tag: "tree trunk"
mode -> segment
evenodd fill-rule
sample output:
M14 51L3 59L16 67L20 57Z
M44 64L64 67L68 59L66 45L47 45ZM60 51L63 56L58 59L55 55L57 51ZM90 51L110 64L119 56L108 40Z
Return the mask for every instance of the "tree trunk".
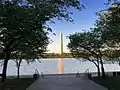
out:
M4 82L6 78L7 67L8 61L10 57L10 54L7 54L5 59L4 62L3 66L4 64L2 74L1 82Z
M18 66L17 69L17 79L19 79L20 75L19 71L20 73L20 66Z
M17 79L21 78L20 77L20 68L22 60L22 59L17 60L16 58L16 60L17 72Z
M88 59L86 60L90 60L88 61L93 62L97 68L98 77L100 77L100 72L99 63L99 59L97 57L97 64L94 60Z
M100 67L98 55L97 57L97 66L98 64L97 68L98 72L98 77L100 77L100 69L99 65Z
M95 65L97 68L98 77L100 77L100 71L99 64L97 65L96 63Z
M100 77L100 70L99 66L97 67L98 77Z
M101 69L102 73L102 77L105 78L106 74L105 76L105 72L102 59L100 57Z

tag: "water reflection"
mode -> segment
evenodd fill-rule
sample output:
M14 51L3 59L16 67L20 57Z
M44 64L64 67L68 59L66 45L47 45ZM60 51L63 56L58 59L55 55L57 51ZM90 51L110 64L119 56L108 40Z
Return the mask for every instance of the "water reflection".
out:
M58 74L62 74L64 71L63 58L60 58L58 61Z

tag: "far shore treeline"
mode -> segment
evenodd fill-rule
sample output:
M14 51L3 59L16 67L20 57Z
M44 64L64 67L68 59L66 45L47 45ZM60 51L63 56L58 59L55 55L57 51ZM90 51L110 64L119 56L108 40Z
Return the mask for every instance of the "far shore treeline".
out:
M61 57L59 53L45 53L43 57L44 58L60 58ZM63 53L62 57L65 58L73 58L71 54L72 53Z
M42 58L60 58L61 56L59 53L45 53ZM82 54L83 53L79 54L79 57L75 56L77 57L71 55L73 54L70 53L64 53L62 54L62 58L83 58L84 55ZM107 57L103 56L104 60L109 59ZM89 56L91 56L90 54ZM92 56L91 58L93 58ZM86 55L86 57L87 57L87 56ZM39 57L39 59L40 59L40 58ZM119 59L119 58L118 57L118 59Z

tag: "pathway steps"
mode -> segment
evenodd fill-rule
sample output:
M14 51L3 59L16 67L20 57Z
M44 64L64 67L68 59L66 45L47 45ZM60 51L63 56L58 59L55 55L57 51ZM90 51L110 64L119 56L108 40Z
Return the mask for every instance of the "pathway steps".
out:
M66 75L68 76L61 75L63 76L45 76L44 78L40 78L33 83L33 84L29 86L26 90L109 90L97 84L90 80L89 80L83 76L79 77L73 76Z

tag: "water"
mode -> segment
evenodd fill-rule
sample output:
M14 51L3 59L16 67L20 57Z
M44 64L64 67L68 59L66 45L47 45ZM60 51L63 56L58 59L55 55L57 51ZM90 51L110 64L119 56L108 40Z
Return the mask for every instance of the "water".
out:
M54 59L43 59L39 60L42 62L40 63L37 61L28 65L24 60L21 64L20 71L20 75L33 75L35 73L35 69L37 69L39 73L43 72L45 74L57 74L61 71L60 70L64 72L62 73L75 73L79 71L80 73L84 73L88 68L89 70L89 72L97 72L96 66L91 62L87 61L85 62L81 62L78 60L70 58L64 58L62 63L61 64L63 66L63 70L61 69L60 68L60 63L59 60L61 59L58 58ZM10 60L8 64L7 74L8 76L15 75L16 75L17 71L16 65L14 61ZM104 64L104 67L106 72L115 71L120 71L120 66L117 64ZM2 67L0 67L0 72L2 72Z

